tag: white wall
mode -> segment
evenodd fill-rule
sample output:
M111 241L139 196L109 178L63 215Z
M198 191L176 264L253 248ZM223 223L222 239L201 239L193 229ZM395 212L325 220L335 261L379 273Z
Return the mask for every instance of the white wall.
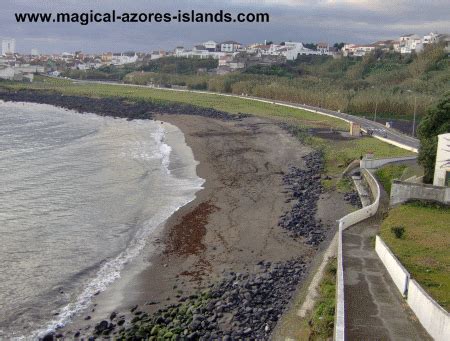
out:
M386 268L398 289L404 297L406 297L408 288L408 284L410 276L406 270L398 260L392 253L381 238L377 235L376 237L375 250L377 254Z
M395 162L413 160L418 158L415 154L414 156L400 157L393 158L375 159L364 159L360 160L360 166L361 168L374 169L381 167L387 164Z
M375 248L377 253L397 287L402 294L407 296L407 302L421 324L433 339L437 341L446 341L450 340L450 314L442 308L438 303L431 298L415 280L410 278L410 274L403 266L379 236L376 236L376 243Z
M446 341L450 340L450 317L448 312L447 312L434 301L420 286L415 280L410 280L409 283L407 302L423 326L436 341Z
M446 173L450 171L450 133L445 134L438 135L438 143L436 159L434 176L433 185L438 186L446 186L445 179L446 181Z

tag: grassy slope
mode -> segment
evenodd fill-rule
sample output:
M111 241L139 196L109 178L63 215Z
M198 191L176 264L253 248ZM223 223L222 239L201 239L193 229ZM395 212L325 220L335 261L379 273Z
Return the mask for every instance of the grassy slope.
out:
M113 97L118 96L133 100L159 101L187 103L203 107L210 107L232 113L248 113L263 117L274 118L302 128L319 128L343 130L348 130L347 123L334 118L306 111L243 99L209 94L199 94L187 92L177 92L148 88L98 84L75 84L68 80L43 77L38 77L36 82L30 84L9 82L3 83L6 87L19 90L24 88L56 91L68 95L79 95L97 97ZM369 137L344 141L330 141L315 137L306 139L311 145L323 149L325 156L327 173L334 175L339 174L351 160L356 159L368 152L373 152L376 157L388 157L408 155L412 153Z
M392 180L396 179L400 179L406 167L405 165L397 165L393 164L395 165L388 165L377 170L375 173L384 188L388 195L390 194L391 190Z
M382 238L412 275L435 300L448 311L450 310L450 227L450 209L430 205L426 206L415 203L410 203L391 209L388 216L384 221L380 233ZM402 226L406 229L403 239L397 239L391 231L393 226Z

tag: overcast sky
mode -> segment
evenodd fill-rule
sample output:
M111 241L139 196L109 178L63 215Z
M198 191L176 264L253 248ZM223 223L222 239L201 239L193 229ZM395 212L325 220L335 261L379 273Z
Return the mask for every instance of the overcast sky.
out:
M266 39L276 42L287 41L315 42L322 41L330 43L341 42L369 43L381 39L397 38L400 34L415 33L422 35L431 31L442 33L450 33L449 0L272 0L85 0L0 0L0 37L12 37L16 39L16 51L29 53L31 48L36 48L42 52L57 52L81 50L87 52L116 51L134 50L146 52L158 49L171 49L178 45L190 46L208 40L222 41L233 39L245 44L255 42L262 42ZM106 13L114 9L119 12L165 12L190 11L213 12L221 9L236 14L240 12L269 12L271 23L253 24L218 23L214 24L202 23L98 23L85 26L73 23L68 24L16 23L14 12L81 12L92 10Z

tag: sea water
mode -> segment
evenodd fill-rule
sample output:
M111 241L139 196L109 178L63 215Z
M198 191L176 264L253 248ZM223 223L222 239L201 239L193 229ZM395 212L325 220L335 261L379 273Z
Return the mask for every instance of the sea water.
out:
M193 199L204 182L195 173L196 162L189 148L185 146L178 152L165 141L168 133L183 137L176 127L156 121L144 120L129 121L90 114L82 114L49 105L5 102L0 101L0 339L20 338L31 339L65 324L86 308L95 294L104 290L120 276L121 272L143 249L147 240L173 212Z

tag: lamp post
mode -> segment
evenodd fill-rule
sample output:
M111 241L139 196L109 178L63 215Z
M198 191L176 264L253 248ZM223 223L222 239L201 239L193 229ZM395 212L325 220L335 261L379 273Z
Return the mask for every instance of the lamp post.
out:
M375 123L376 121L377 115L378 99L379 98L375 98L375 104L374 119L373 119ZM376 87L372 86L370 87L373 89Z
M414 94L414 105L413 120L412 133L412 137L416 136L415 135L416 116L417 108L417 96L418 95ZM407 92L412 93L412 90L406 90Z

